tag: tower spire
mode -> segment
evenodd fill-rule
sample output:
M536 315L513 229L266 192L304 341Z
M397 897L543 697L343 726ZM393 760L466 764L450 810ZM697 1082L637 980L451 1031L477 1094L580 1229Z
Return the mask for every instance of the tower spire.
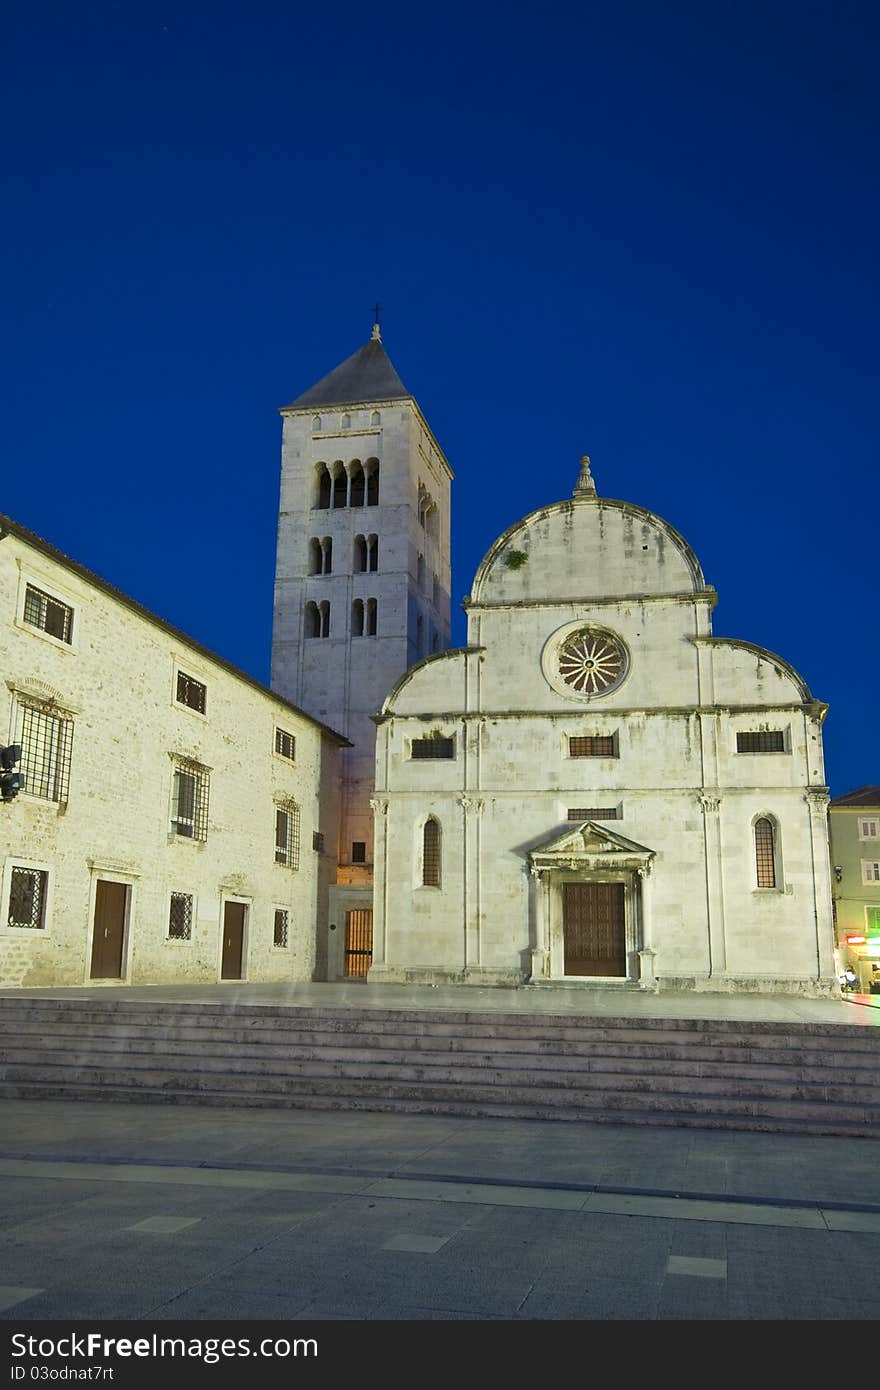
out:
M580 473L573 491L573 497L597 497L596 486L591 473L591 461L589 455L583 455L580 461Z

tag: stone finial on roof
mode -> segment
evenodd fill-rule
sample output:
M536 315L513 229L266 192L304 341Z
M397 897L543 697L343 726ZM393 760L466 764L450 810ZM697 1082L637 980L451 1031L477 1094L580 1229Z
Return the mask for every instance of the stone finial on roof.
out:
M591 472L591 461L589 455L583 455L580 462L580 475L573 491L573 497L593 497L597 496L596 487Z

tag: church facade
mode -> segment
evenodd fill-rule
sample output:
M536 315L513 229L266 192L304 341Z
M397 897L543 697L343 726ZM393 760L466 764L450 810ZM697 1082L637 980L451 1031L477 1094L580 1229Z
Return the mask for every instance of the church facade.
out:
M549 985L590 981L611 988L822 993L836 992L822 731L826 710L787 661L748 642L712 636L714 594L689 544L665 520L631 503L598 497L586 458L572 497L528 515L496 540L479 567L468 601L468 646L428 657L402 676L384 700L378 722L375 797L375 913L371 981Z

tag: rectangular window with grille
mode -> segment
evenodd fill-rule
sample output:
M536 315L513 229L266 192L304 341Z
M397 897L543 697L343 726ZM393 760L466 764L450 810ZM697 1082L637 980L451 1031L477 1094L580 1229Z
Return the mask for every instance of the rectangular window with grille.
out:
M783 730L763 730L761 731L742 731L737 733L737 753L745 753L785 752L785 736Z
M588 757L617 757L616 746L616 739L614 735L604 735L602 736L573 736L569 738L569 756L573 758Z
M289 911L285 908L275 908L274 916L273 945L277 948L287 948L289 944Z
M455 759L454 745L453 737L431 736L430 737L416 738L411 741L411 758L436 760Z
M10 928L29 930L44 930L48 875L48 871L21 866L13 866L11 872L8 911L6 925Z
M275 732L275 752L281 756L290 760L294 760L295 756L295 739L293 735L277 726Z
M172 808L172 829L176 835L200 841L207 841L208 825L209 773L198 765L181 763L176 766L173 775Z
M861 861L862 873L862 882L865 884L880 884L880 861Z
M168 940L187 941L192 940L193 908L193 895L177 892L172 892L170 900L168 931Z
M299 870L300 854L300 810L293 802L275 808L275 862L293 870Z
M206 711L206 686L182 671L177 671L176 698L177 702L204 715Z
M21 703L17 713L17 741L22 747L20 769L24 779L24 791L31 795L62 804L67 803L74 721L40 706Z
M24 621L67 643L72 643L73 623L73 609L32 585L27 583L23 615Z
M616 807L592 808L575 807L568 810L566 818L570 821L603 820L616 820L621 818L620 808Z
M352 864L366 864L366 842L353 842L352 847Z

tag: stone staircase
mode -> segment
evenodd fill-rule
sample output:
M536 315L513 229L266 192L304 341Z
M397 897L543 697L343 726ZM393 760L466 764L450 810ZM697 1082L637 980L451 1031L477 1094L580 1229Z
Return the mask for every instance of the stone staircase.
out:
M441 1010L275 1006L212 1003L138 1002L118 995L107 999L0 997L0 1094L4 1097L123 1101L480 1116L880 1137L880 1029L832 1024L568 1016Z

